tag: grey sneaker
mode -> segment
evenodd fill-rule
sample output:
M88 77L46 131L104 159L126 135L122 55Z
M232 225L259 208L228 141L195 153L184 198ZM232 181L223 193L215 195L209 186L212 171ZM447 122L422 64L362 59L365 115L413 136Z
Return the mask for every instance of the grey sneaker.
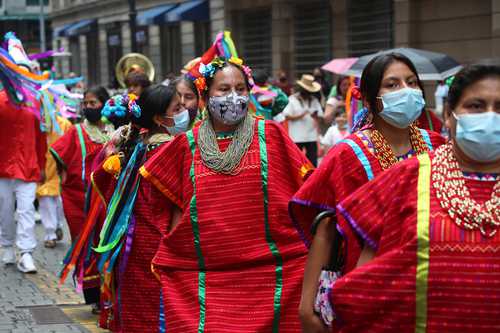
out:
M23 253L17 265L18 270L24 273L36 273L37 271L36 267L35 267L33 258L32 257L31 253L25 252L27 253Z
M16 262L16 256L15 252L14 247L10 246L11 247L5 247L3 248L4 254L3 252L2 260L3 264L8 265L15 264Z
M63 238L63 231L61 227L58 227L55 232L57 238L56 239L57 241L61 241Z

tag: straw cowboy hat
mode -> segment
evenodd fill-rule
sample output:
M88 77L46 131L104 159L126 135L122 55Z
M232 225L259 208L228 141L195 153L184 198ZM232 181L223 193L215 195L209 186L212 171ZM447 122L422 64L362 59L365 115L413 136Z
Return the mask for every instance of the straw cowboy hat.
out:
M303 74L300 80L297 80L296 83L297 84L308 92L315 93L321 90L321 85L318 83L314 81L314 77L311 75L307 74Z

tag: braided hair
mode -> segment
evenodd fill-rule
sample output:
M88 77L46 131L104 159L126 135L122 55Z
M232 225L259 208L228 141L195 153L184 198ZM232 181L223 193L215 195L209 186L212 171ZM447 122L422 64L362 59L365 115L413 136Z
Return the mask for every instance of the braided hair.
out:
M123 158L123 162L127 162L140 138L141 129L145 129L150 130L156 126L153 119L155 115L160 115L164 114L171 103L175 95L175 87L162 85L158 84L147 87L138 99L134 94L117 95L107 101L102 111L103 117L110 121L118 119L127 123L127 125L120 127L117 132L120 137L115 144Z

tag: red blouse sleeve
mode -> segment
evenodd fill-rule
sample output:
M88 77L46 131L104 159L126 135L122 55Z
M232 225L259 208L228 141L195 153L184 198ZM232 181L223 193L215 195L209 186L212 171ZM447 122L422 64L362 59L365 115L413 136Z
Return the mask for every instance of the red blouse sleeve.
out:
M295 192L313 172L314 168L312 164L297 146L290 138L281 125L273 121L265 121L266 123L267 148L270 161L275 163L286 169L287 176L293 180L296 187Z
M428 131L428 132L433 148L434 151L442 145L446 143L446 139L438 133L433 131Z
M140 172L143 177L150 182L173 203L182 209L183 207L183 187L188 185L183 183L185 178L183 174L185 170L189 170L192 159L191 153L186 135L183 134L161 147L157 153L153 156L141 167Z
M380 249L382 243L389 246L395 242L399 242L405 234L403 222L409 215L416 214L416 190L418 175L418 167L419 163L417 158L412 158L397 164L379 175L373 180L367 183L343 200L337 206L338 217L341 225L350 227L354 233L372 248L376 250ZM387 227L390 232L384 231Z
M289 212L293 221L299 229L299 232L303 233L307 246L312 240L312 236L310 233L310 227L315 217L322 211L334 211L337 203L360 186L368 181L365 171L352 149L346 144L337 144L328 154L318 167L294 196L290 202L289 207Z
M35 127L34 132L35 130L36 140L36 150L38 165L41 171L45 170L46 158L46 154L48 149L47 144L47 135L40 130L40 122L36 119L34 123Z
M74 155L75 146L73 143L75 142L74 138L76 133L76 129L73 125L68 131L55 142L51 145L50 150L56 161L66 167L66 166L70 164L71 160Z

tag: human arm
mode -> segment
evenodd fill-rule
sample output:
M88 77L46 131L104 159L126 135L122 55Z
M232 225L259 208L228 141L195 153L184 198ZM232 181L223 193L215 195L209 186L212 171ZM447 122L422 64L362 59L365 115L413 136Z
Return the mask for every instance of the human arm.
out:
M375 251L372 247L368 246L365 244L361 252L361 254L356 265L356 268L362 266L373 259L375 256Z
M299 120L306 116L307 113L305 112L301 114L296 116L289 115L285 116L286 121L287 120L291 120L291 121L295 120Z
M340 100L338 100L334 97L330 97L332 98L329 98L325 107L324 115L323 117L326 123L332 123L334 119L336 114L339 109L345 107L345 102Z
M289 99L287 95L280 89L276 87L275 87L271 90L274 91L277 95L274 101L274 103L272 109L272 113L273 117L280 113L285 109L289 102Z
M335 224L331 218L327 218L318 225L317 230L312 242L307 259L304 274L301 297L299 308L299 314L302 326L303 332L308 333L316 333L329 332L328 328L314 311L314 304L318 288L318 281L322 268L328 265L330 261L330 251L324 250L332 247L335 233L333 228Z
M302 109L299 108L297 99L295 96L291 96L287 105L283 111L282 113L285 119L288 120L292 121L301 119L308 113Z

